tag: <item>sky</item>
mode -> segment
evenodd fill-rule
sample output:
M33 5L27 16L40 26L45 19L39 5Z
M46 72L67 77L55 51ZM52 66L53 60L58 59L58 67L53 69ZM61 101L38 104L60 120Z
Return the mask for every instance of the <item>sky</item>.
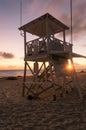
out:
M24 45L23 38L20 34L20 31L17 29L21 26L20 25L22 21L22 25L23 25L40 16L48 12L49 13L59 20L65 24L70 27L70 0L4 0L0 0L0 70L13 69L23 69L24 63L23 59L24 57ZM72 0L73 4L72 6L73 28L73 52L86 56L86 0ZM80 58L78 59L74 59L75 67L77 68L81 68L86 69L86 59ZM20 2L22 1L22 20L21 22L20 19ZM67 37L66 41L70 42L70 29L67 33ZM33 37L31 34L29 37L30 40L34 38Z

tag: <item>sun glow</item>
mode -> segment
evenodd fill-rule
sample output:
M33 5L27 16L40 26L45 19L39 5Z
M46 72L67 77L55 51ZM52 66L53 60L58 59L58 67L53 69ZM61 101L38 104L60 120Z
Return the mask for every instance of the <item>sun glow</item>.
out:
M72 69L73 71L73 66L70 60L68 60L68 62L67 69L71 71Z
M0 70L10 70L19 69L23 69L24 67L24 63L22 59L18 58L15 58L11 59L2 59L2 62L0 64Z

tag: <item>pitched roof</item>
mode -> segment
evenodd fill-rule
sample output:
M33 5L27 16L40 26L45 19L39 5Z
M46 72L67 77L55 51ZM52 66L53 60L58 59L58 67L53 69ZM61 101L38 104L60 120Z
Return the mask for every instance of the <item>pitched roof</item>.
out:
M41 16L38 18L20 27L19 30L22 30L32 34L35 35L42 37L48 35L46 34L52 35L63 31L69 29L66 25L61 22L48 13L44 14L43 16Z

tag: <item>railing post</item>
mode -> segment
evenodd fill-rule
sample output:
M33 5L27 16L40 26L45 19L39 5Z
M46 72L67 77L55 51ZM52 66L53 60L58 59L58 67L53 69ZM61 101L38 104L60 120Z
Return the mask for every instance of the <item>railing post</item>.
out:
M63 32L63 41L64 51L66 51L66 45L65 40L66 42L65 37L65 29Z
M26 58L26 32L24 30L24 55Z

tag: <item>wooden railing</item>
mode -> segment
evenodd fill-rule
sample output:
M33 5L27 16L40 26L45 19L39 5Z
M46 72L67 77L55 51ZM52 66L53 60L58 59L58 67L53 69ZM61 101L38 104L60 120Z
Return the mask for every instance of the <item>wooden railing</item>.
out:
M30 56L31 55L36 55L43 54L51 50L55 51L53 50L58 51L63 51L72 52L72 44L65 42L65 43L61 40L55 38L51 38L50 36L49 43L47 43L47 39L45 38L40 38L27 42L26 49L26 55Z
M65 42L61 40L55 38L52 40L50 40L50 48L49 46L50 50L61 51L72 52L72 44L71 44L67 42Z

